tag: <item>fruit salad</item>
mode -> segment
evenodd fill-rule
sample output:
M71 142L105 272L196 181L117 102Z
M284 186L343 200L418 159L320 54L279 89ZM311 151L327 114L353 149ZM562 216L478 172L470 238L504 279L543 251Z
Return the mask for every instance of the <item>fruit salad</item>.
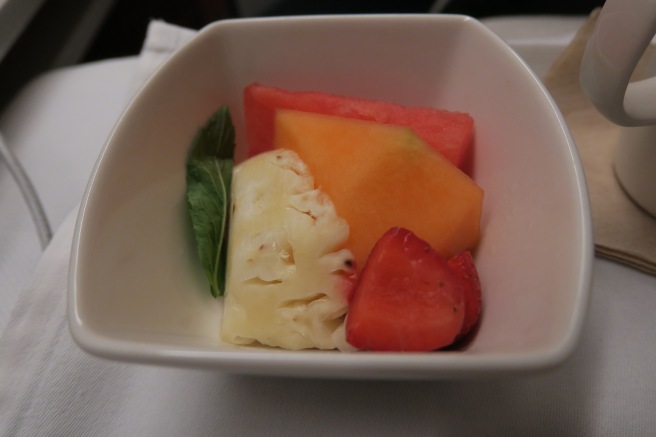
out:
M429 351L441 349L468 335L479 321L482 303L481 288L472 253L480 238L483 191L470 176L473 150L473 121L468 114L428 108L405 107L389 103L314 92L294 92L253 83L243 91L249 158L233 167L234 131L227 108L221 108L198 133L187 163L187 199L200 259L214 295L224 299L222 340L241 345L255 344L296 350L305 348L386 351Z

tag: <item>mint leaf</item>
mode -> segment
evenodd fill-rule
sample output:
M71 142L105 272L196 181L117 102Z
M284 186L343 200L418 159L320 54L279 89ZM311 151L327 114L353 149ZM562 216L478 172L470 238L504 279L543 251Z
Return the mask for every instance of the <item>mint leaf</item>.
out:
M186 176L187 186L186 199L199 257L206 276L209 282L211 294L216 297L224 294L227 253L230 199L235 138L234 128L227 106L223 106L209 118L205 125L198 131L193 141L186 165Z

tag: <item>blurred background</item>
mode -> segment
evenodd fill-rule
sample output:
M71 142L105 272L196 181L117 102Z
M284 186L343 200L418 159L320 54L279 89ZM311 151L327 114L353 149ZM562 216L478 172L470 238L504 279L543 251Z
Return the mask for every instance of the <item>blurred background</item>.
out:
M88 60L138 52L145 32L145 25L150 18L157 17L173 23L194 28L198 28L210 22L224 18L261 16L354 13L420 13L439 10L445 13L458 13L479 17L498 15L541 14L587 14L595 7L603 4L602 0L434 0L332 0L326 1L286 0L148 0L137 2L130 0L117 0L87 55Z
M594 8L603 4L603 0L367 0L331 0L323 1L301 0L0 0L0 111L22 85L38 74L51 69L87 62L139 54L144 39L148 23L152 18L183 26L198 29L213 21L231 18L310 14L405 13L459 13L481 18L493 16L522 15L586 15Z
M159 18L172 23L194 28L199 28L210 22L226 18L241 17L318 14L395 13L423 13L428 11L464 14L480 18L497 15L548 14L588 14L594 7L603 5L603 0L419 0L335 0L323 1L301 0L145 0L137 2L132 0L117 0L86 55L87 60L138 53L145 34L145 27L150 18Z

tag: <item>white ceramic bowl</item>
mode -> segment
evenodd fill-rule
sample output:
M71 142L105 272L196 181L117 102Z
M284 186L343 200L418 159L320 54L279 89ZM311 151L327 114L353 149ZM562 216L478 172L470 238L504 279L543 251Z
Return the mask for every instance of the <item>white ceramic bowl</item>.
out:
M74 241L69 286L69 319L73 337L84 350L103 357L138 362L211 368L227 372L298 376L370 378L461 378L537 371L561 363L575 348L587 306L593 253L589 207L583 173L573 142L560 113L540 82L508 46L476 20L461 16L399 15L393 16L336 16L233 20L210 25L168 61L139 93L119 121L100 157L83 200ZM463 350L419 354L318 351L288 351L226 345L220 341L221 300L211 298L194 255L184 204L186 154L195 131L222 103L230 105L237 131L237 142L243 142L242 89L253 81L294 90L313 90L470 112L476 123L475 179L485 190L483 237L475 254L484 292L484 312L478 333Z

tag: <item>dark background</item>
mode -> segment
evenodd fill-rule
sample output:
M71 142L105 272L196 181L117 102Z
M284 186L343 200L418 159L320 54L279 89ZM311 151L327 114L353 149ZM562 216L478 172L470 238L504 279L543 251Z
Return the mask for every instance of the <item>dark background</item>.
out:
M243 16L238 9L238 4L230 0L117 0L86 54L83 60L90 61L112 57L132 55L139 53L144 39L147 25L150 19L162 19L167 22L191 28L198 29L213 21L228 18L239 18ZM501 15L533 15L537 14L586 15L596 7L603 5L603 0L451 0L442 12L464 14L479 18ZM429 11L435 1L417 0L334 0L326 1L304 0L282 0L269 10L263 12L261 16L350 13L420 13Z
M140 53L150 19L157 19L193 29L199 29L211 22L229 18L244 18L250 9L242 6L246 3L235 0L110 0L106 1L86 0L48 0L35 15L27 29L13 45L0 64L0 114L24 85L41 73L70 65L105 59L135 55ZM463 14L479 18L516 15L587 15L596 7L601 6L604 0L450 0L441 12ZM389 13L425 13L430 11L436 0L276 0L269 9L257 12L258 16L329 14ZM95 10L104 5L110 8L92 16L100 16L90 32L81 37L77 34L78 24L84 22L90 9ZM247 11L239 11L240 6Z

